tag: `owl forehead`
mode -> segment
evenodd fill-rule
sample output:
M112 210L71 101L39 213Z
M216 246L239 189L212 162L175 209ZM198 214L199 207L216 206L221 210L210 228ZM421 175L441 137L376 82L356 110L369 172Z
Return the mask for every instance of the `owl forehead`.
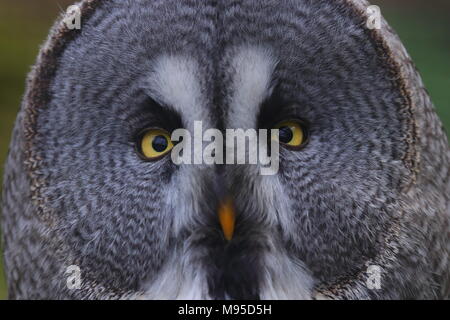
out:
M378 57L375 47L361 25L362 19L349 8L336 1L246 1L242 2L154 1L141 0L131 2L111 1L101 6L83 25L81 35L69 44L62 57L54 90L90 84L78 97L100 106L115 107L133 105L138 92L142 92L178 111L188 120L210 119L215 123L219 114L225 115L230 126L245 127L254 126L261 102L272 94L275 85L287 100L298 101L306 113L316 107L330 108L347 103L349 99L365 105L372 104L371 99L382 94L385 101L395 99L399 93L390 87L386 67ZM115 100L110 99L114 90ZM338 112L350 111L344 108Z
M276 63L276 59L269 48L262 46L244 46L233 49L227 71L231 74L229 81L219 85L227 86L228 97L227 124L241 128L254 128L257 124L257 118L261 104L272 95L273 87L273 79ZM147 94L157 100L163 105L169 105L185 118L185 122L191 126L197 120L208 119L213 110L205 115L207 99L201 85L202 80L198 62L187 55L163 55L156 59L153 69L149 75L146 90Z

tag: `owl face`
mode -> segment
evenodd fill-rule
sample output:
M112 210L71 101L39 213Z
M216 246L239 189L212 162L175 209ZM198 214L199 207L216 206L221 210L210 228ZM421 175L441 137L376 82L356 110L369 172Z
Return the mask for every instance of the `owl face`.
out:
M85 284L97 284L110 291L152 298L312 298L318 285L331 283L363 270L366 261L376 255L396 214L394 201L411 174L405 160L409 152L406 102L387 56L381 54L372 31L366 28L364 15L352 5L330 0L302 1L249 0L245 1L111 1L99 5L82 23L82 27L62 51L48 93L51 98L37 120L36 146L43 158L42 174L47 182L42 194L55 217L54 234L60 239L65 262L80 266ZM262 176L257 165L175 165L170 157L171 133L180 127L193 132L194 121L202 121L204 128L231 129L270 129L285 121L295 121L308 137L308 143L299 149L281 143L279 172L272 176ZM232 237L224 235L218 213L224 199L228 199L234 220Z

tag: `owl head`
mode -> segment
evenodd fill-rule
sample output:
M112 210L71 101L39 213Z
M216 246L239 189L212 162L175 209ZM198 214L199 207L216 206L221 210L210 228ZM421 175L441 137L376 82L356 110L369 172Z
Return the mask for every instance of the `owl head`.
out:
M83 0L78 5L82 28L70 28L64 16L53 28L28 79L27 89L17 121L6 168L3 210L6 266L11 297L83 298L246 299L375 298L442 297L448 292L448 229L450 184L448 143L423 85L399 39L382 19L380 28L369 28L368 2L361 0L248 0L244 1L114 0ZM196 120L206 129L279 129L279 171L273 175L261 175L259 164L175 164L170 154L177 145L171 134L179 128L193 133ZM367 285L370 266L379 266L382 287L374 289ZM76 266L81 280L77 289L68 286L68 266Z

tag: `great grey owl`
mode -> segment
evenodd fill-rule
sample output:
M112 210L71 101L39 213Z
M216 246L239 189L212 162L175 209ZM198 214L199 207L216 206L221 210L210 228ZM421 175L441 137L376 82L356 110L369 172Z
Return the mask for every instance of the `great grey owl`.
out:
M383 20L380 28L368 28L368 3L363 0L81 0L81 29L72 29L62 20L56 23L28 78L27 89L15 126L4 178L2 229L9 298L92 299L139 298L148 299L436 299L449 297L450 152L447 138L418 73L397 36ZM207 128L280 128L280 166L277 174L265 176L256 171L257 165L175 165L169 156L171 132L181 127L191 131L197 119ZM69 282L74 266L80 281Z

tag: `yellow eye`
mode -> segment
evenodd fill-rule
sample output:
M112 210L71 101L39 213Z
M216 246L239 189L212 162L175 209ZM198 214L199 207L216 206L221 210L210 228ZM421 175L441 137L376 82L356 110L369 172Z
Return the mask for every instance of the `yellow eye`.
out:
M149 129L142 134L140 140L140 150L142 155L147 159L151 160L155 160L165 155L172 150L173 146L170 135L167 131L160 129Z
M307 137L305 129L306 129L304 123L298 120L290 120L281 122L275 126L275 129L279 129L279 141L285 145L290 147L297 148L304 146L307 141Z

